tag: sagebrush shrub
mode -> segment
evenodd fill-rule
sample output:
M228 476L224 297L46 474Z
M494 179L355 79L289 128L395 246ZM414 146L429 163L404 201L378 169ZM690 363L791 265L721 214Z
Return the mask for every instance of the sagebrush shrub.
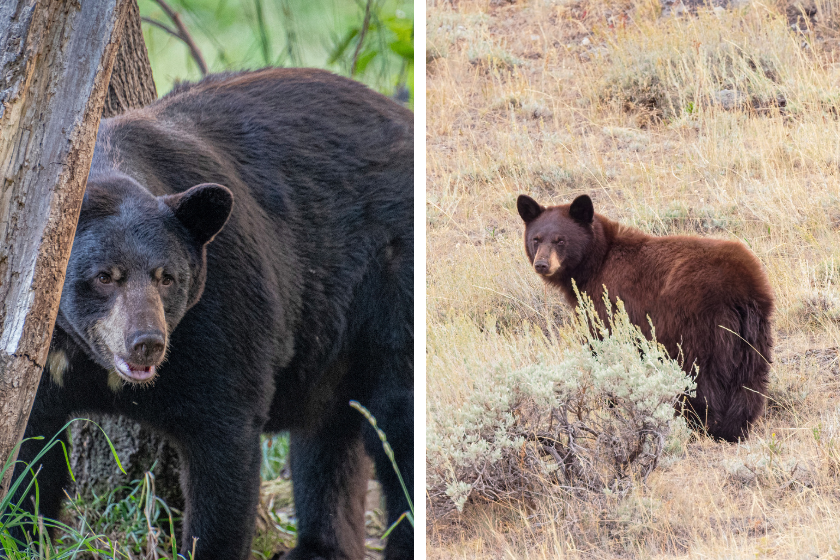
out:
M432 511L440 514L455 508L460 511L470 499L500 500L533 498L559 491L601 496L608 494L625 495L637 481L644 481L656 466L672 427L685 421L674 413L681 396L694 390L694 382L655 340L647 340L638 327L631 324L621 301L613 308L606 294L607 324L600 320L587 294L580 294L573 330L574 344L557 364L539 363L520 369L497 366L488 384L475 392L460 410L437 410L426 415L431 420L427 432L427 482Z

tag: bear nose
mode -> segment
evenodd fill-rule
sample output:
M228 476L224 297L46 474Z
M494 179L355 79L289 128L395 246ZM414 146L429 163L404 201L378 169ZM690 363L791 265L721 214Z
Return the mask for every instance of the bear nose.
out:
M162 331L144 331L136 332L131 338L129 345L131 362L137 365L156 365L162 356L165 346L165 340Z
M539 260L534 263L534 267L537 273L541 274L545 274L549 271L549 267L548 262L543 260Z

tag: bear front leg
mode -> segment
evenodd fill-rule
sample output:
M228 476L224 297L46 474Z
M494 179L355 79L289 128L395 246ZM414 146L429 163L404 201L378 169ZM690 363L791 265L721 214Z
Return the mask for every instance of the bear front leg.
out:
M331 416L325 426L311 432L292 431L290 452L294 499L298 521L296 546L288 556L288 560L361 560L364 556L364 503L369 463L365 457L361 436L360 420L344 411ZM347 411L358 414L346 405Z
M256 428L237 430L233 428L250 425L246 420L240 423L230 422L227 427L215 425L200 434L177 440L181 461L181 482L185 500L184 523L180 546L181 554L188 558L195 538L195 560L244 560L249 558L255 527L256 510L259 497L261 453L259 442L260 430Z

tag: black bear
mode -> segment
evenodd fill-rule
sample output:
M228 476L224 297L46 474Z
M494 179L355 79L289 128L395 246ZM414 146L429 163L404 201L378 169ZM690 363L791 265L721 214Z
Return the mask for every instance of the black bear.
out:
M386 499L389 523L408 509L407 499L374 431L348 403L353 398L369 408L387 435L408 488L413 485L413 112L360 84L317 69L266 69L261 71L212 76L198 83L181 85L150 106L101 122L49 355L25 436L53 436L70 416L90 411L124 415L161 431L179 450L185 504L182 550L190 550L195 536L197 560L248 558L253 535L260 482L260 433L289 430L298 539L288 558L364 558L365 453L371 456ZM40 513L57 518L68 472L60 450L50 452L40 466ZM386 559L413 557L413 530L403 521L387 540ZM43 443L29 440L18 457L30 462Z
M699 367L696 395L688 400L689 408L688 419L705 427L712 436L733 442L746 436L750 426L763 411L772 346L771 317L774 306L774 297L766 275L758 259L740 242L684 236L655 237L617 223L595 212L590 198L583 194L570 203L545 208L526 195L520 195L517 202L518 211L525 224L525 249L534 269L547 283L559 287L571 306L577 304L571 281L592 298L601 317L605 320L604 286L612 300L621 299L632 322L650 337L649 316L655 328L657 338L674 358L678 358L681 347L684 371L692 374L694 363Z

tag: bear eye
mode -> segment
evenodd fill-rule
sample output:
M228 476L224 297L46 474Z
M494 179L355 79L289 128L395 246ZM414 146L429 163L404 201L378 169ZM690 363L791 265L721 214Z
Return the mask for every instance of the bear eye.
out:
M564 245L566 240L560 239L556 241L557 246L558 245Z
M98 281L102 284L109 284L112 282L112 278L109 273L102 272L97 276Z
M174 282L174 278L172 276L168 275L164 275L162 278L161 282L163 286L170 286Z

